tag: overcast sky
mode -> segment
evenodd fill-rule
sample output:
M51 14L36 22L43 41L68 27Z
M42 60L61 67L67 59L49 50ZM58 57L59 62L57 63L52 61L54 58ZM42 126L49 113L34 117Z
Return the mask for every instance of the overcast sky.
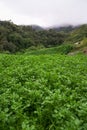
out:
M16 24L28 24L26 25L32 24L36 24L42 26L51 26L55 25L70 24L78 24L87 23L87 0L0 0L0 20L11 20Z

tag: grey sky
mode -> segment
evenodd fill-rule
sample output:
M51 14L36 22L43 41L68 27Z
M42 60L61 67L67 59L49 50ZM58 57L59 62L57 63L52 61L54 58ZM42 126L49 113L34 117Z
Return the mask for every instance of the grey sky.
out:
M3 20L12 20L14 23L19 24L28 24L26 25L33 24L37 24L43 26L51 26L55 25L70 24L78 24L87 23L87 0L0 0L0 19Z

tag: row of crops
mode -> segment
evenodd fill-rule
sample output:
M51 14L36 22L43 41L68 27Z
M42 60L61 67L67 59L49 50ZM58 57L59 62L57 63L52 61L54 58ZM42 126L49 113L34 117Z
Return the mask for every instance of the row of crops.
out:
M11 55L1 54L0 57L0 130L87 130L87 56L81 55L74 56L56 55L41 55L37 56L33 55L32 56L24 55Z

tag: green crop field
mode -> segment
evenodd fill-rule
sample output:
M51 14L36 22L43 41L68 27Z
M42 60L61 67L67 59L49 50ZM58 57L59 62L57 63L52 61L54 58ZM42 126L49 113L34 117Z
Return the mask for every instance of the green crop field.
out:
M0 130L87 130L87 56L85 55L81 55L81 54L74 56L69 56L56 54L54 55L37 55L39 56L31 55L16 55L4 54L0 54Z

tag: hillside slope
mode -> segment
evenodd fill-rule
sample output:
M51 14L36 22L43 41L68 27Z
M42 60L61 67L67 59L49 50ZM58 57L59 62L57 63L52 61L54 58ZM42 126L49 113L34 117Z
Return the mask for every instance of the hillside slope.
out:
M13 23L9 21L0 21L0 51L4 51L15 52L20 51L20 50L28 48L32 46L39 47L37 46L41 47L40 46L46 47L50 47L59 45L63 43L66 37L66 34L63 34L58 32L54 30L44 30L40 27L34 26L29 26L19 25L21 26L16 25Z
M78 42L81 43L80 49L82 46L82 44L86 46L87 32L87 24L74 27L69 25L70 26L60 27L55 27L47 29L43 29L43 28L36 25L29 26L21 25L17 25L13 23L10 21L0 21L0 52L3 52L7 51L11 53L13 53L24 50L30 48L36 48L40 49L43 48L56 47L63 44L73 44L73 45Z

